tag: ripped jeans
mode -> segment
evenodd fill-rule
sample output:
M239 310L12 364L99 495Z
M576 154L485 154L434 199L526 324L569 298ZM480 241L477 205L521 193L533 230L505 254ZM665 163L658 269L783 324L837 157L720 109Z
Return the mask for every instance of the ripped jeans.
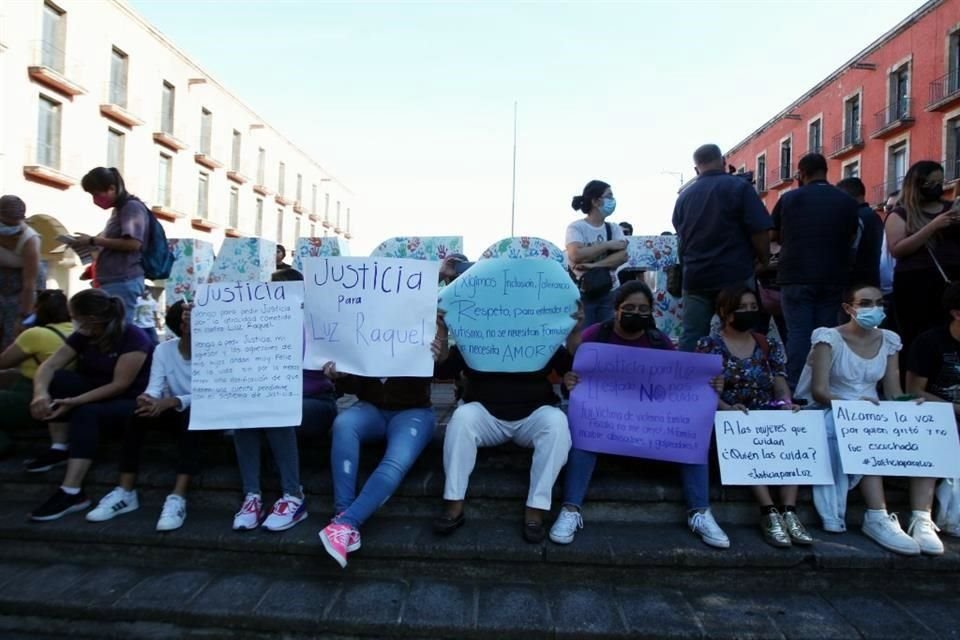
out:
M367 402L359 402L336 416L332 430L331 465L334 488L335 509L338 522L359 527L392 496L409 470L433 436L436 420L432 408L423 408L394 411L382 410ZM387 442L385 454L364 485L359 495L356 495L359 458L361 444L383 440Z

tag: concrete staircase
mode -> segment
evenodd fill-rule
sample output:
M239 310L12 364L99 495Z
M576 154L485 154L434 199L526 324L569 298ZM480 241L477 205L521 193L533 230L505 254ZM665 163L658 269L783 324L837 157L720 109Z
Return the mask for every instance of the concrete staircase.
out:
M801 513L819 542L811 548L774 549L763 542L756 524L758 512L748 489L713 487L714 512L733 543L726 552L708 548L687 530L676 468L640 460L602 459L584 511L585 527L571 546L526 544L520 531L530 452L510 446L482 452L469 490L466 525L449 538L435 538L429 524L440 508L443 481L441 435L429 446L396 495L363 529L363 546L344 571L327 556L315 535L332 514L328 440L301 444L301 461L310 517L287 533L233 532L229 525L242 496L230 442L220 434L207 434L204 471L189 494L189 516L182 530L161 535L153 530L163 499L172 485L171 447L162 434L148 434L140 485L140 511L95 525L76 514L44 525L26 522L26 514L53 491L62 473L24 474L20 460L45 444L43 432L18 434L18 454L0 463L0 638L387 638L960 638L960 542L946 538L947 554L939 558L901 558L885 552L858 533L861 501L851 494L850 533L837 536L820 531L807 494L801 493ZM116 484L116 445L105 441L100 461L88 477L86 491L95 501ZM450 389L439 384L434 391L437 416L444 425L453 407ZM887 493L906 519L904 484L894 484ZM366 447L361 466L368 473L380 458L382 447ZM264 472L264 501L271 502L279 492L273 473Z

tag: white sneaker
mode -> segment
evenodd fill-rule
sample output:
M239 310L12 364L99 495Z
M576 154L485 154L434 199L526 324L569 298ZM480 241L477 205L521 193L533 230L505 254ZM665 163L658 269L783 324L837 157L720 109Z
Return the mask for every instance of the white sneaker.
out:
M284 496L275 503L271 512L262 525L266 530L277 532L289 529L305 519L308 515L305 506L304 499L293 496L285 493Z
M183 525L186 517L186 501L183 497L172 494L166 498L156 526L156 531L170 531L178 529Z
M260 526L263 516L263 508L260 494L250 493L246 495L240 510L235 515L233 523L233 530L238 531L246 531L255 529Z
M902 530L897 515L884 512L876 514L867 511L864 516L862 528L862 532L882 547L900 554L913 556L921 553L920 547L917 541Z
M551 528L549 535L552 542L559 544L568 544L572 543L575 537L577 530L583 528L583 521L580 511L562 508L555 522Z
M90 522L101 522L109 520L117 516L137 510L139 507L138 498L136 490L127 491L121 487L116 487L100 500L97 506L92 510L86 514L86 520Z
M917 544L922 553L930 555L942 555L944 552L944 547L942 542L937 534L940 530L933 522L929 513L914 511L909 524L907 532Z
M729 548L730 544L729 538L719 526L714 518L710 509L703 512L695 512L688 517L688 525L693 533L699 536L703 542L710 546L724 549Z

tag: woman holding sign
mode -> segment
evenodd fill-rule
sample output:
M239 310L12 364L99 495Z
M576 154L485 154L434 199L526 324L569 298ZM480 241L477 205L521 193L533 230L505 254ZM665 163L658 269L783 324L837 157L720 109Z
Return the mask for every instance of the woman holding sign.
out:
M614 212L616 204L610 185L600 180L592 180L584 188L582 194L574 197L571 205L573 209L585 213L585 217L570 224L566 233L566 251L569 268L579 286L584 305L585 321L587 325L609 320L613 314L613 290L617 283L616 269L627 261L626 244L621 226L606 221Z
M736 410L740 411L777 409L800 410L792 401L786 378L786 358L782 344L751 330L759 324L761 311L756 292L743 285L723 290L719 293L716 312L723 326L720 334L701 338L697 345L696 352L720 355L723 359L724 371L724 384L717 408L724 411ZM761 514L761 530L766 541L773 546L787 548L793 544L810 545L814 540L805 530L796 513L797 485L781 486L780 492L782 511L777 511L768 486L754 486L754 494L760 504Z
M844 295L843 311L849 316L849 322L836 328L817 328L812 335L812 349L798 383L796 395L826 409L835 401L868 401L878 405L877 385L882 382L884 398L895 400L913 398L903 394L900 381L899 364L900 338L896 333L878 328L885 318L883 293L875 286L855 286ZM867 506L862 525L863 533L886 549L906 555L942 554L944 550L931 517L935 483L934 478L910 478L912 516L907 532L903 531L896 514L887 513L882 476L848 476L842 473L832 411L825 415L835 481L833 486L815 486L813 492L815 505L827 532L845 532L846 493L859 482Z
M617 289L615 299L615 320L587 327L579 338L575 335L567 342L571 355L581 342L596 342L651 349L676 350L668 337L657 329L653 315L653 294L644 282L632 281ZM598 454L572 447L565 471L563 508L550 531L550 539L557 544L568 544L573 542L577 529L584 527L580 511L596 464ZM729 548L730 540L714 519L709 506L709 468L707 464L682 464L683 487L688 507L688 524L691 530L707 544L717 548ZM570 391L578 384L579 378L575 372L568 372L563 380Z

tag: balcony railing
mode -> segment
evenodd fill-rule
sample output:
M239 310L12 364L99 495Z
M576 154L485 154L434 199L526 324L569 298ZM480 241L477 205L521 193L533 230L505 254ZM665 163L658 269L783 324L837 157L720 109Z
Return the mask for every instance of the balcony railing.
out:
M128 127L140 126L145 122L141 119L142 111L142 105L139 99L129 96L125 85L117 85L111 82L105 82L102 87L100 109L102 115Z
M846 129L832 138L832 150L831 157L834 157L863 146L862 126L858 125Z
M768 175L766 188L777 189L785 186L792 182L794 178L794 174L792 165L782 165L771 170Z
M912 108L911 98L907 97L896 99L895 103L882 110L877 112L874 116L875 121L873 136L875 137L879 134L889 133L897 130L903 126L914 122L914 118Z
M86 89L79 85L80 67L76 62L67 63L65 51L53 43L43 40L38 40L30 42L30 58L28 68L28 72L32 79L66 95L71 98L86 93Z
M872 189L872 201L876 204L883 204L891 193L892 193L901 189L903 181L903 176L890 178L886 181L874 186Z
M950 103L955 99L960 99L960 65L946 74L932 81L929 86L929 97L927 107L928 110L934 110Z

